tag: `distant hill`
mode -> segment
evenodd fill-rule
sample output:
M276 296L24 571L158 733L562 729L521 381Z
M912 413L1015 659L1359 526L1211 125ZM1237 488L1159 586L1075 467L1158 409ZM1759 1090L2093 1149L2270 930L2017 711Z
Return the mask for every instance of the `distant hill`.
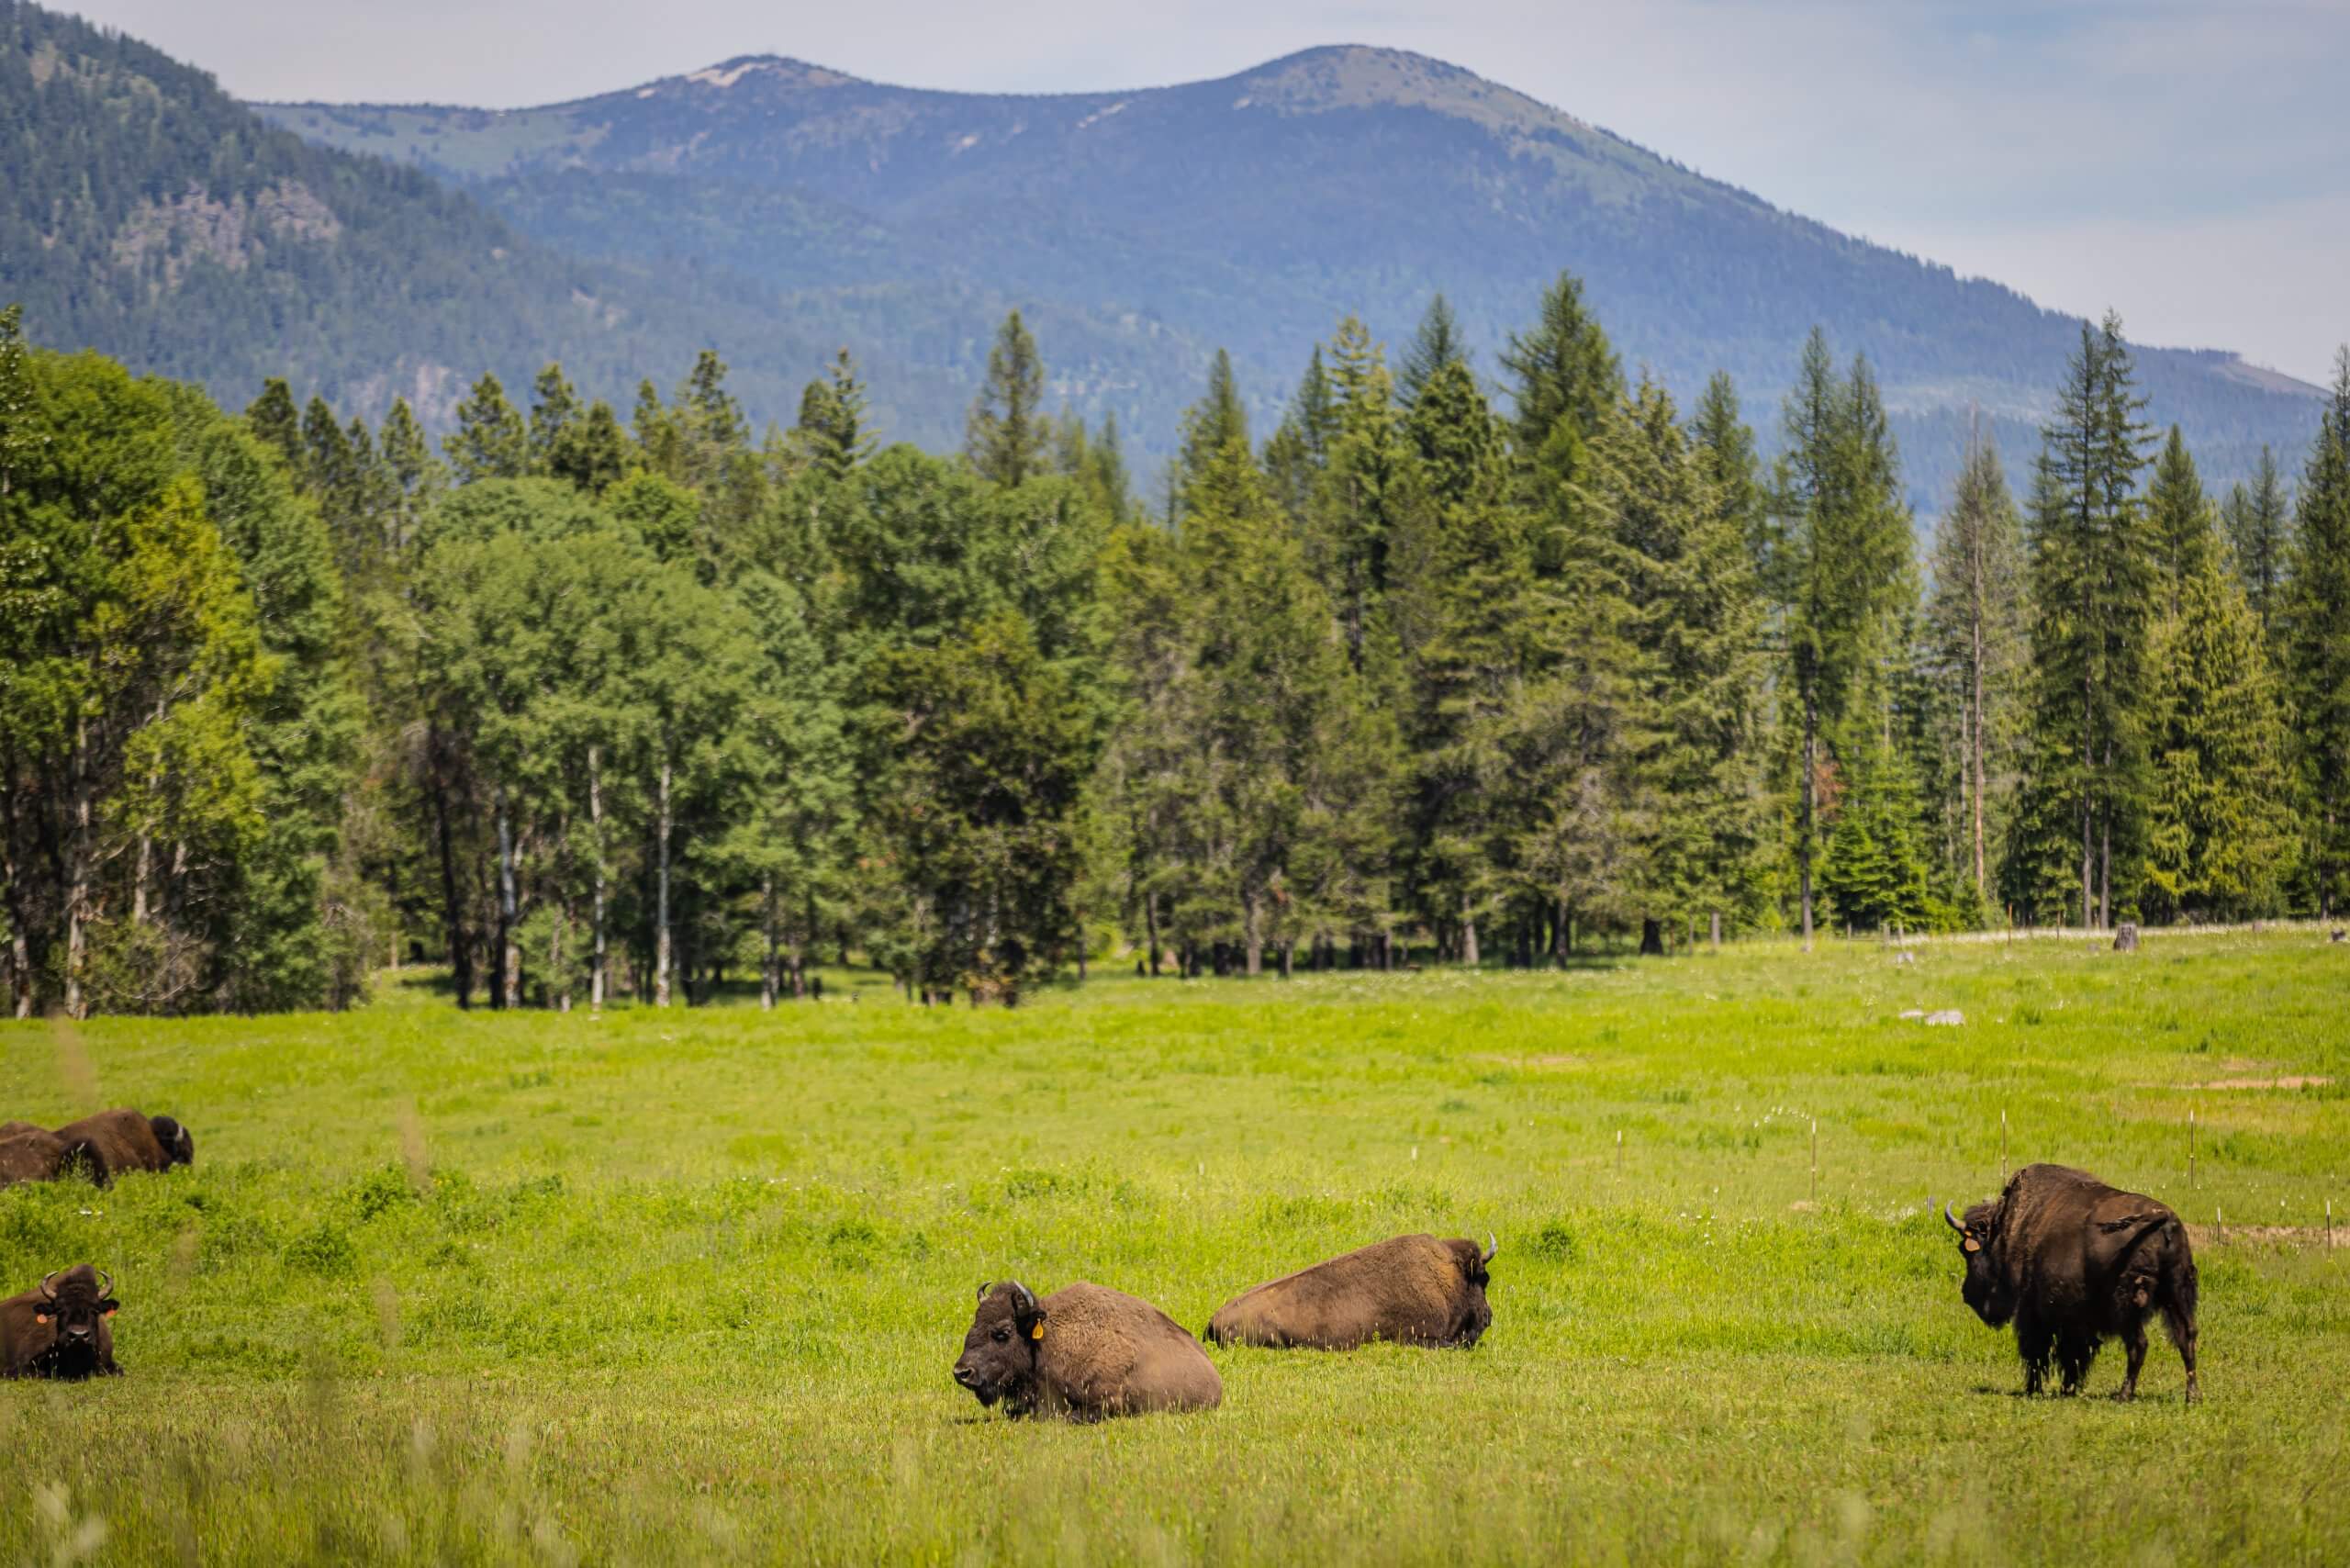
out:
M758 55L577 102L504 112L428 106L263 105L273 121L326 145L406 161L472 190L521 230L582 257L626 260L681 277L724 270L778 289L796 320L935 375L931 390L901 395L901 432L934 444L952 441L997 303L1016 300L1047 321L1040 335L1059 394L1090 411L1115 409L1129 431L1163 444L1212 348L1230 347L1259 414L1270 417L1337 316L1352 308L1391 344L1407 334L1434 291L1447 292L1493 374L1494 351L1561 266L1580 273L1626 359L1688 394L1716 367L1732 371L1765 427L1810 325L1826 324L1840 353L1865 352L1878 367L1925 499L1939 492L1970 404L1996 419L2013 458L2028 451L2078 325L2007 288L1834 232L1460 68L1397 50L1318 48L1222 80L1134 92L1021 97L923 91L877 84L798 61ZM2314 425L2315 389L2222 353L2144 350L2140 368L2157 419L2182 420L2213 471L2240 471L2262 441L2297 451Z

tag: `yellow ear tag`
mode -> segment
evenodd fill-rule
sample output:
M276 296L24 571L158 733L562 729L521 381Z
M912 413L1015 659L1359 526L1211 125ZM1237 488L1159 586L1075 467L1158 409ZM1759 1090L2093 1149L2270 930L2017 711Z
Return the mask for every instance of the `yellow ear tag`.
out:
M35 1320L37 1325L45 1326L50 1323L50 1317L47 1315L36 1314Z
M1032 1327L1030 1337L1035 1340L1041 1340L1045 1332L1043 1321L1039 1320Z
M1972 1253L1980 1250L1981 1243L1973 1237L1966 1237L1963 1242L1963 1250Z
M117 1308L109 1308L101 1316L109 1320L116 1313Z

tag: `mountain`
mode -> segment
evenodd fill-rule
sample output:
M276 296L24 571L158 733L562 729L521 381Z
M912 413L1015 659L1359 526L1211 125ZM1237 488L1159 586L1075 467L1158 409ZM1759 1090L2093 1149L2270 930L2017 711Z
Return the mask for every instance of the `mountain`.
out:
M577 102L502 112L427 106L262 105L269 119L324 145L398 159L473 192L520 229L581 257L626 261L681 277L723 271L778 290L797 319L935 373L930 393L901 398L902 433L933 444L953 441L998 300L1021 302L1035 319L1058 394L1089 411L1115 409L1128 432L1166 442L1212 348L1230 347L1259 419L1271 418L1316 341L1348 309L1394 345L1441 288L1495 375L1495 352L1562 266L1582 274L1628 367L1647 366L1684 396L1718 367L1736 375L1758 425L1769 425L1807 330L1824 323L1840 353L1867 353L1900 422L1922 501L1939 494L1970 405L1993 416L2011 459L2028 453L2079 325L2002 286L1835 232L1466 71L1407 52L1339 46L1308 50L1222 80L1131 92L1022 96L922 91L871 83L799 61L759 55ZM2144 349L2139 363L2154 419L2183 421L2212 473L2242 471L2263 441L2297 452L2315 424L2316 389L2221 353Z

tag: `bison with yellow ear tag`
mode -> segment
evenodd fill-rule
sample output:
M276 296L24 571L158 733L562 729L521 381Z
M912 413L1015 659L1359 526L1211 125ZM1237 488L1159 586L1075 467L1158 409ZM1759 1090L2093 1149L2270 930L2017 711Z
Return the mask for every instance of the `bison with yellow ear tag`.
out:
M952 1376L987 1407L1001 1403L1013 1418L1035 1415L1086 1420L1150 1412L1214 1408L1221 1402L1222 1381L1196 1340L1159 1309L1136 1297L1091 1283L1078 1282L1040 1299L1017 1280L979 1286L977 1310Z

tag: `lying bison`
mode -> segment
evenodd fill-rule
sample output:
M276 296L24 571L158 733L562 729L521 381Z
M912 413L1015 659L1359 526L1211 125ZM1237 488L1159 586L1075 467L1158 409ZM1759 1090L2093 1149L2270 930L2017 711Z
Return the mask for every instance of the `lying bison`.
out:
M1002 1402L1012 1417L1040 1414L1086 1420L1147 1412L1214 1408L1222 1401L1222 1380L1194 1338L1158 1308L1135 1297L1088 1282L1074 1283L1040 1300L1018 1281L979 1287L977 1312L952 1376L988 1407Z
M2158 1310L2185 1365L2187 1401L2197 1400L2197 1272L2185 1226L2173 1211L2154 1199L2113 1189L2084 1170L2040 1163L2016 1171L1997 1201L1972 1205L1962 1222L1944 1209L1944 1219L1958 1235L1965 1271L1962 1297L1985 1323L1996 1328L2014 1321L2029 1394L2040 1392L2052 1359L2060 1372L2062 1393L2076 1394L2104 1338L2119 1336L2127 1347L2128 1363L2119 1399L2132 1399L2147 1349L2145 1320Z
M114 1358L110 1319L118 1306L111 1280L87 1263L47 1276L37 1288L0 1301L0 1376L80 1380L95 1375L121 1375Z
M1277 1348L1351 1349L1375 1339L1430 1347L1472 1347L1493 1321L1486 1295L1488 1268L1498 1246L1492 1239L1482 1253L1472 1240L1416 1235L1393 1238L1258 1286L1225 1304L1207 1325L1208 1340Z
M192 1133L170 1116L146 1116L134 1110L121 1108L102 1112L55 1129L54 1135L70 1146L86 1145L92 1153L93 1177L103 1185L115 1175L132 1170L163 1171L174 1165L193 1163L195 1147Z
M0 1123L0 1188L22 1182L50 1181L76 1163L95 1170L95 1156L86 1143L71 1144L48 1130L22 1122Z

